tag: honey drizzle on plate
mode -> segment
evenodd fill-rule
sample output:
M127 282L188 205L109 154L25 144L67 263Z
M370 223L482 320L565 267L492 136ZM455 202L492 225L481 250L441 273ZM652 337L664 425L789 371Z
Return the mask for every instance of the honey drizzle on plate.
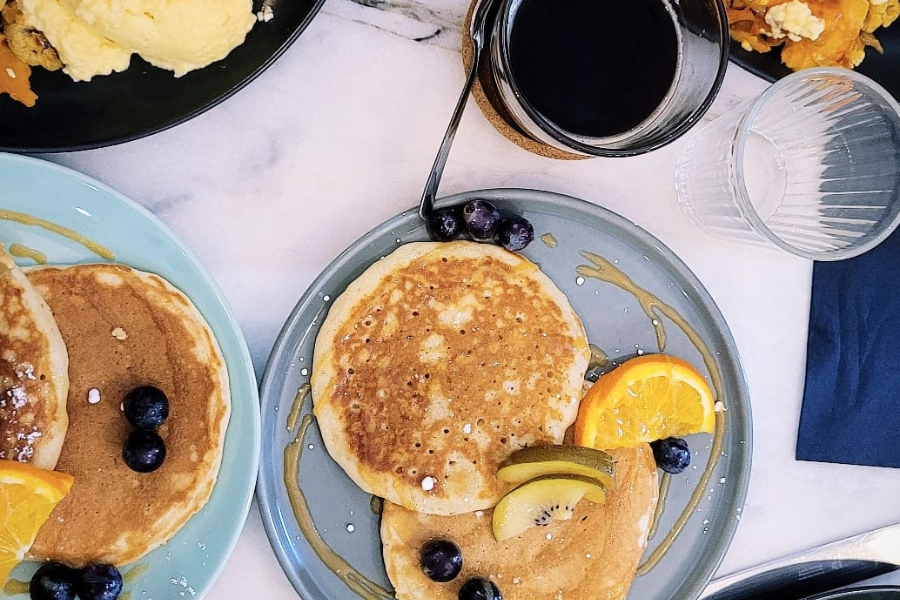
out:
M115 256L112 251L87 237L73 230L43 219L24 213L4 209L0 209L0 219L16 222L24 225L41 227L46 230L67 238L82 245L90 251L107 260L115 260Z
M301 385L296 395L294 404L293 404L286 420L286 425L288 432L293 431L296 427L303 401L309 393L311 388L309 383Z
M656 535L667 497L671 481L671 474L663 472L660 480L657 503L654 512L648 536L648 540L653 539Z
M374 583L357 570L331 548L320 535L314 523L305 495L300 487L299 476L299 468L304 446L305 433L314 420L312 414L305 414L300 421L299 427L293 441L286 445L284 452L284 482L292 510L299 527L310 546L325 566L344 582L354 592L366 600L395 600L393 593ZM297 393L289 416L294 415L294 425L302 405L309 392L309 385L303 385Z
M15 579L9 579L4 586L2 591L4 595L14 596L15 595L26 595L30 593L29 587L31 583Z
M548 247L552 249L556 248L558 246L558 242L554 235L550 233L545 233L540 236L541 241Z
M126 583L133 583L147 572L149 568L149 563L142 563L134 566L127 571L128 572L123 573L123 581Z
M44 253L18 243L14 243L10 245L8 250L10 255L21 258L27 258L32 260L36 263L42 265L47 263L47 258Z
M670 548L675 539L679 535L694 511L699 505L722 451L725 422L725 412L717 412L715 418L715 432L708 462L686 506L667 534L636 572L636 576L640 576L646 573L658 564Z
M299 468L303 450L305 435L314 418L312 414L304 414L301 419L295 438L285 446L283 479L294 516L307 542L325 566L346 583L350 589L366 600L396 600L392 593L365 577L331 548L319 534L299 482ZM633 295L651 321L660 352L664 351L667 338L660 316L665 316L681 329L702 356L718 399L724 398L721 379L714 357L700 336L676 310L636 284L623 272L602 256L582 250L581 255L593 264L576 266L576 272L584 277L612 284ZM667 534L637 571L636 576L644 575L658 564L682 530L701 500L722 451L725 423L725 412L716 412L714 437L708 462L687 504ZM297 425L305 398L309 395L310 387L308 383L299 387L287 419L287 429L292 432ZM665 473L661 479L659 498L653 518L649 538L655 535L668 492L671 477ZM601 366L609 357L598 347L591 345L592 361ZM373 513L379 514L381 498L373 497L369 503ZM553 248L556 240L548 233L548 240L542 240Z
M608 354L603 350L590 342L589 349L591 353L587 370L589 371L596 368L603 368L608 366L610 362Z
M665 316L680 328L700 353L708 372L718 400L723 401L724 396L720 374L713 355L700 336L678 311L635 283L611 262L600 256L583 250L579 253L593 265L582 265L576 267L577 274L612 284L632 294L650 319L655 330L660 353L665 349L666 337L660 316ZM667 534L638 569L636 575L640 576L646 573L658 564L682 530L700 502L721 454L724 440L725 416L724 411L717 411L715 417L715 428L709 459L687 504Z
M604 257L585 251L579 252L595 266L580 265L575 270L582 276L610 283L634 295L654 327L660 352L665 351L666 335L661 321L655 311L666 317L682 330L699 352L709 373L712 384L720 400L723 396L721 377L713 355L700 336L678 311L662 301L656 296L637 285L622 271Z

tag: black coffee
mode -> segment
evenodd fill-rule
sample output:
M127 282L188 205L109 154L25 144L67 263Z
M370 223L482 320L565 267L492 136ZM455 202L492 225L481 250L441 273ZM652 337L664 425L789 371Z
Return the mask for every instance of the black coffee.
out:
M640 124L662 103L675 77L678 59L678 40L673 17L661 0L522 0L511 31L509 51L511 74L522 94L535 109L559 127L572 133L600 137L622 133Z

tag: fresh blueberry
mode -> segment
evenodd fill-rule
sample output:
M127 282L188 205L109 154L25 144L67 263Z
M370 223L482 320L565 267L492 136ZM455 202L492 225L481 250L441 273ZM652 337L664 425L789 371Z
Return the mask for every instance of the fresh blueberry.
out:
M116 566L105 564L89 565L82 569L77 592L80 600L116 600L121 593L123 585L122 577Z
M502 600L502 594L493 582L482 578L477 578L468 580L460 589L458 595L458 600Z
M164 441L156 432L139 429L135 429L130 433L125 442L122 456L127 466L136 472L145 473L154 471L162 465L166 456L166 449Z
M32 577L29 586L30 600L74 600L76 592L76 583L78 579L78 574L76 570L59 563L50 562L41 566Z
M462 567L462 555L458 546L451 541L443 540L434 540L426 545L422 550L421 559L422 568L427 577L436 582L448 582L454 579L459 573Z
M530 244L534 239L534 230L532 224L524 217L517 215L513 215L502 220L498 232L498 240L501 245L508 250L513 251L520 251Z
M463 208L463 218L468 234L474 241L483 242L493 241L499 228L501 220L501 215L499 209L487 200L475 199L466 203Z
M125 396L123 404L124 413L129 422L136 428L148 430L156 430L166 421L169 411L169 401L165 394L156 387L147 385L135 388Z
M690 450L686 441L680 438L671 437L651 442L654 457L659 468L666 472L674 474L680 473L690 464L691 458Z
M451 207L434 210L428 222L428 228L432 238L438 241L450 241L458 237L462 229L462 224L459 212L456 208Z

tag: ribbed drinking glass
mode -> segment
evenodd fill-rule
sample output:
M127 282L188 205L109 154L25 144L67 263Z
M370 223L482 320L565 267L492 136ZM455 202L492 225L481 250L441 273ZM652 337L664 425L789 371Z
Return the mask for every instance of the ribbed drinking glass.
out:
M687 141L676 167L676 188L679 202L687 215L707 232L721 237L775 245L794 254L817 260L838 260L861 254L887 237L900 221L900 106L883 88L864 76L846 69L819 68L796 72L776 82L749 105L722 116L696 130Z

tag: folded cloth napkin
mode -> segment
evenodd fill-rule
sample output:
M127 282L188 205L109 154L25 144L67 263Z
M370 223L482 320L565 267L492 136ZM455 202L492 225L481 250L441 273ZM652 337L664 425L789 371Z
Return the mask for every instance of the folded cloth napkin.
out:
M900 229L877 247L857 257L843 261L819 262L814 265L805 386L796 453L796 459L873 466L900 467L900 338Z

